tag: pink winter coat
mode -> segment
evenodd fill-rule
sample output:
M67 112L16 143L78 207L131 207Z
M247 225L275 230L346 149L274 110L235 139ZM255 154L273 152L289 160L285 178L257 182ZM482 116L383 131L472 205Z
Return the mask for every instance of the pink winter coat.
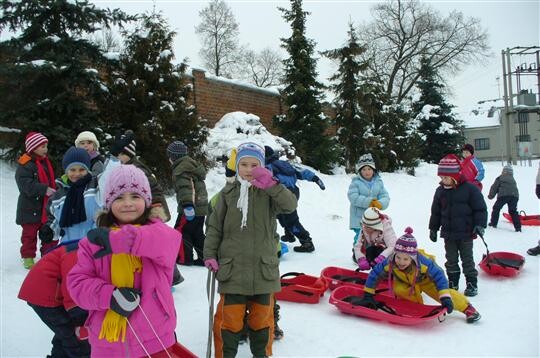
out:
M364 230L360 235L360 237L354 247L354 252L357 259L359 259L366 256L363 251L361 246L369 246L373 245L382 247L385 249L380 253L387 259L393 252L397 237L391 224L391 219L386 216L382 219L383 227L383 231L374 230L372 234L368 235Z
M174 332L176 325L176 314L171 289L173 270L181 239L180 233L157 219L149 224L138 227L126 225L118 231L110 231L110 242L113 253L128 253L142 258L142 272L135 274L134 287L142 291L140 305L166 348L176 343ZM142 357L146 355L128 324L125 342L110 343L103 339L98 339L103 319L110 305L112 293L115 288L111 283L111 254L97 259L92 256L102 247L92 244L85 238L79 243L78 261L68 275L68 289L73 299L80 307L89 311L89 316L85 324L89 332L89 339L92 349L92 357ZM140 309L138 307L129 318L131 326L150 354L162 351L163 348Z

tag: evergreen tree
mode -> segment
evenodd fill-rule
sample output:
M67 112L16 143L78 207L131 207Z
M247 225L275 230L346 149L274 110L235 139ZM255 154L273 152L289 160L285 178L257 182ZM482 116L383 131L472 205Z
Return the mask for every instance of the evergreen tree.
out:
M0 123L20 129L22 134L16 147L6 154L10 159L14 159L19 149L24 148L24 135L30 131L41 131L49 138L49 152L54 164L58 163L65 150L73 143L77 133L83 130L94 130L100 137L100 112L95 103L107 93L107 88L102 81L101 70L107 67L109 63L97 46L86 40L85 36L112 24L121 24L126 21L133 19L120 11L101 10L84 0L78 1L61 0L49 1L23 0L17 1L3 0L1 4L0 31L6 29L18 35L0 43Z
M433 67L428 59L424 58L421 61L420 78L422 78L416 83L421 95L418 101L413 104L413 111L416 115L416 118L420 123L419 131L423 138L424 142L421 147L421 158L428 162L436 163L445 155L449 153L454 153L458 151L460 143L464 142L463 131L463 127L459 120L455 118L452 112L453 106L447 103L443 96L444 85L438 81L437 72Z
M316 61L313 57L315 42L305 37L305 28L306 16L310 13L302 11L302 0L291 0L291 10L279 8L285 20L290 23L292 34L289 38L282 38L282 47L287 50L289 57L283 61L285 68L284 88L282 92L287 110L286 115L276 116L274 121L284 137L293 143L306 164L313 166L322 171L327 172L336 159L337 155L333 139L325 135L329 122L328 118L322 111L322 91L323 85L316 80Z
M366 152L365 142L363 135L369 124L368 118L362 110L363 100L365 100L365 95L358 83L360 72L365 71L369 67L367 63L360 60L359 56L365 52L365 48L359 45L355 31L352 22L349 27L347 44L340 48L323 52L323 55L333 60L339 61L339 66L337 71L330 79L333 83L330 87L336 95L333 104L336 109L335 123L337 128L337 139L343 150L342 162L345 164L347 172L354 172L356 163L362 154Z
M167 22L161 13L154 13L142 15L135 32L125 34L125 51L120 57L119 68L111 74L111 94L108 120L111 133L130 129L134 131L137 145L137 153L162 182L170 183L170 167L166 154L166 146L174 140L181 140L190 148L191 154L202 158L200 147L204 142L208 133L203 121L197 117L195 107L187 103L193 87L185 78L186 63L178 65L172 63L174 56L172 48L175 32L170 30Z

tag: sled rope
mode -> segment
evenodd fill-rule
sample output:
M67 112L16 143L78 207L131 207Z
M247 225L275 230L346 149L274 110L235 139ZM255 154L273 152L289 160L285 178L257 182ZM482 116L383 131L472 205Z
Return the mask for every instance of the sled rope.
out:
M213 329L214 309L215 284L215 273L211 270L209 270L207 278L207 295L209 303L209 323L207 343L207 352L206 357L211 358L212 350Z

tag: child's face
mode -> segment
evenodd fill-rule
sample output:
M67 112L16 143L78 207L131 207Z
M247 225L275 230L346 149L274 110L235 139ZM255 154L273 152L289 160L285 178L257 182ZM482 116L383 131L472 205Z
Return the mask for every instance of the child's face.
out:
M87 175L88 173L87 169L80 165L72 165L67 169L66 174L69 180L73 183L77 181L81 178Z
M398 268L398 269L403 270L407 269L411 264L412 262L412 258L410 255L403 253L400 252L395 254L395 263Z
M253 169L262 165L261 164L256 158L250 157L244 157L242 158L241 158L238 164L238 173L241 178L245 180L250 181L253 179L252 172Z
M369 166L366 165L360 169L360 173L363 178L367 180L371 180L374 174L374 170Z
M117 220L119 224L127 224L135 222L138 218L142 216L145 210L145 200L139 194L135 193L126 192L116 198L111 205L111 210L114 216Z
M85 149L88 153L94 152L95 151L95 147L94 142L86 140L82 140L84 141L80 141L78 147L81 148Z
M454 183L454 179L448 176L440 176L442 184L446 186L452 186Z
M377 230L371 227L364 225L363 226L363 230L367 235L371 235L373 233L378 231L380 230Z
M472 155L468 150L463 150L462 153L463 158L466 158Z
M45 143L35 149L34 151L35 155L42 157L46 155L48 151L48 143Z
M122 164L126 164L131 158L127 155L123 153L119 153L117 157L120 161Z

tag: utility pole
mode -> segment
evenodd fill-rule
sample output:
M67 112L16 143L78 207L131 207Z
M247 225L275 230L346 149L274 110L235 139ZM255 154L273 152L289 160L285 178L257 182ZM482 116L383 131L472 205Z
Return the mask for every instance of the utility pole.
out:
M506 67L507 58L506 56L507 54L505 50L502 50L502 65L503 75L504 111L504 123L502 123L506 133L506 159L507 163L511 163L511 144L510 131L511 125L509 113L510 109L509 103L508 88L508 80L510 76L507 72ZM510 50L507 48L508 54Z

